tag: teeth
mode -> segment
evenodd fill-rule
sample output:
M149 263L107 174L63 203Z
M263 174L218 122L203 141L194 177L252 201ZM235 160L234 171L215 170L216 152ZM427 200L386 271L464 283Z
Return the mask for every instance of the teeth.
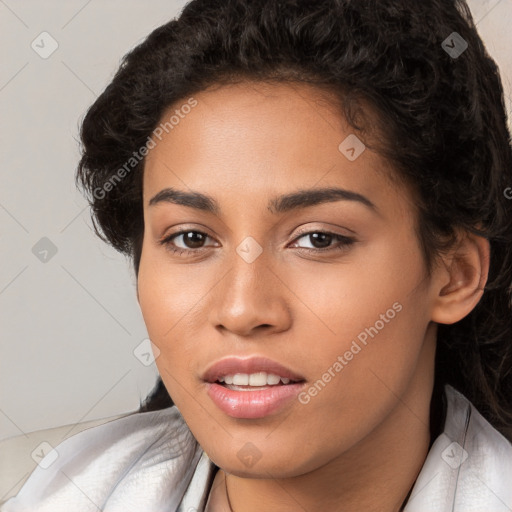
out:
M281 380L283 384L288 384L291 379L272 374L268 374L265 372L256 372L258 373L247 374L239 373L232 375L226 375L223 377L219 378L219 382L223 382L229 385L250 386L259 387L271 385L277 385Z
M268 386L269 385L277 385L280 381L280 377L278 376L273 374L265 375Z
M254 373L249 375L248 378L248 384L251 386L263 386L267 385L267 381L269 381L265 372L260 372L258 373Z
M235 374L233 377L233 384L236 385L248 385L249 383L249 375L245 374Z

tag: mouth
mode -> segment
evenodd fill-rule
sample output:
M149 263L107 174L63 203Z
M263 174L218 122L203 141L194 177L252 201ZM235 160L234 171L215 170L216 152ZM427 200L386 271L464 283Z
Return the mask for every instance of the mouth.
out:
M266 358L256 357L245 359L231 357L220 361L212 365L203 375L203 379L207 385L207 391L208 395L221 411L232 417L239 418L261 418L279 411L295 397L296 397L303 387L306 381L304 377L276 362Z
M230 356L214 363L203 373L202 377L204 381L212 383L217 382L221 384L244 386L256 386L260 387L264 386L279 385L280 382L286 385L292 382L297 382L305 380L303 376L279 363L265 357L257 356L246 358L242 358L234 356Z
M293 379L275 374L264 372L257 372L249 374L245 373L227 374L218 378L215 383L232 390L243 391L251 391L265 389L272 387L282 386L304 382L304 379Z

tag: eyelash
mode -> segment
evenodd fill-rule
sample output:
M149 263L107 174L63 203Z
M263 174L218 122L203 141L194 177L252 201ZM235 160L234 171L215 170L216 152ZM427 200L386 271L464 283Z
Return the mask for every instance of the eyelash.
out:
M327 231L319 230L314 230L310 231L306 231L298 234L294 241L295 242L305 236L313 234L320 234L331 235L339 241L337 246L318 249L301 247L297 248L300 252L319 253L328 252L334 250L345 250L351 245L355 243L355 239ZM188 233L197 233L206 237L210 237L205 233L197 230L185 229L172 234L158 241L159 243L172 253L180 256L184 255L201 253L209 248L203 247L196 249L189 249L177 248L172 245L172 240L181 235Z

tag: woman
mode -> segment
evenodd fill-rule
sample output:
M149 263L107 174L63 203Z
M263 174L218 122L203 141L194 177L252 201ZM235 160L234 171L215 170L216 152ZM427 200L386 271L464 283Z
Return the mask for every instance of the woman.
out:
M37 468L22 489L2 510L211 511L503 511L512 509L512 323L510 298L512 275L512 156L498 66L487 54L464 1L348 0L192 0L178 18L157 29L126 57L112 82L89 110L82 126L83 153L76 178L89 197L98 236L132 258L137 278L137 296L153 348L161 380L141 411L73 436L55 448L59 456L48 469Z

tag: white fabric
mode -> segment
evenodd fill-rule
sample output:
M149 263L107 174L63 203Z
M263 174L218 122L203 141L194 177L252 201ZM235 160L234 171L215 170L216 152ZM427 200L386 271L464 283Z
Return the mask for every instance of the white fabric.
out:
M469 401L451 386L444 386L447 399L447 414L443 432L434 442L414 486L404 512L512 512L512 444L487 422Z
M0 512L177 512L204 511L216 467L197 443L177 408L174 406L161 411L132 414L74 435L57 446L58 458L46 470L42 467L52 454L48 454L34 471L16 496L10 499L0 508ZM482 417L469 401L451 386L446 386L447 410L444 431L435 441L428 455L405 508L405 512L512 512L512 445Z

